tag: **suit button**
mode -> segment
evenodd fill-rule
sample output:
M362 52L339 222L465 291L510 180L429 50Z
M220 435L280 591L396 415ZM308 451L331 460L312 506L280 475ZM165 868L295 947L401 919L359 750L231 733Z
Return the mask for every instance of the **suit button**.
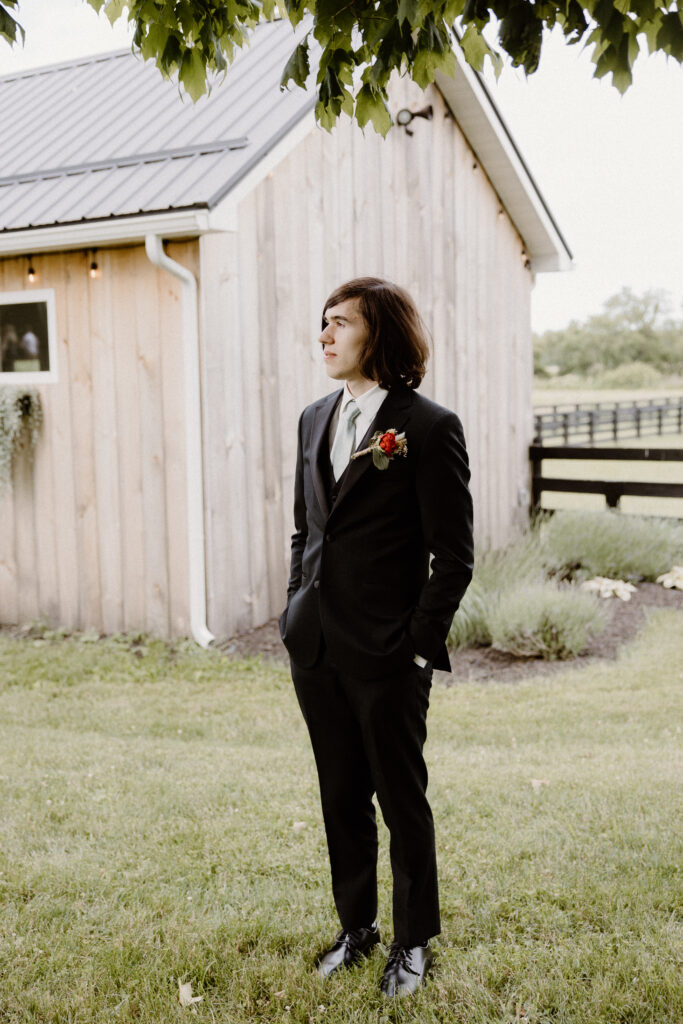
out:
M319 580L315 580L313 585L314 587L314 589L319 589L320 585L320 581Z
M329 543L331 543L333 539L332 535L328 533L325 538L325 540Z

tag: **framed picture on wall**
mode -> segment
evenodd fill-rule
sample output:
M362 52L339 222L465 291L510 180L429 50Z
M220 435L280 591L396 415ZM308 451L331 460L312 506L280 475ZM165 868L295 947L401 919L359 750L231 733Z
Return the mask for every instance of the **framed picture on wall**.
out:
M57 381L57 345L55 303L55 294L53 289L13 292L0 292L0 384L34 384Z

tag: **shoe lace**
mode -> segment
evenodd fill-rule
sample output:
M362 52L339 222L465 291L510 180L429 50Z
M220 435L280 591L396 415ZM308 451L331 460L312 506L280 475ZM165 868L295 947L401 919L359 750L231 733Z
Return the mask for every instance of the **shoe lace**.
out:
M399 965L404 970L414 974L419 973L412 968L411 952L411 948L394 943L392 943L389 950L387 965L388 969Z
M337 942L355 946L360 945L368 929L364 928L362 929L343 931L345 930L340 931L337 937Z

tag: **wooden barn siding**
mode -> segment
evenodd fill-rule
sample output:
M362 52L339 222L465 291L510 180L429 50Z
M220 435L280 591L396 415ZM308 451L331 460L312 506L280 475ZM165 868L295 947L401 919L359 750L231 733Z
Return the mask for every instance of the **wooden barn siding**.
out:
M330 389L317 345L322 301L333 287L355 275L378 274L398 281L414 295L433 335L433 353L423 392L461 413L472 461L477 543L483 548L504 544L524 523L527 511L519 502L519 489L528 483L527 446L531 436L532 355L530 329L531 273L523 266L522 241L435 87L426 96L410 82L397 82L392 97L392 107L434 105L434 121L413 120L413 137L394 129L385 143L369 128L364 135L346 122L331 135L315 130L240 204L238 233L206 236L200 240L208 599L209 628L220 637L258 625L282 609L286 584L298 415L304 406Z
M40 386L45 422L32 467L24 456L15 461L13 489L0 497L0 622L11 623L40 619L69 628L92 628L105 631L148 630L164 635L187 635L189 628L185 463L180 282L151 265L142 246L98 251L99 278L89 279L90 253L79 252L36 255L33 260L38 276L35 287L56 289L59 383ZM26 259L0 260L0 291L32 290L26 279ZM197 272L197 244L170 244L169 254Z

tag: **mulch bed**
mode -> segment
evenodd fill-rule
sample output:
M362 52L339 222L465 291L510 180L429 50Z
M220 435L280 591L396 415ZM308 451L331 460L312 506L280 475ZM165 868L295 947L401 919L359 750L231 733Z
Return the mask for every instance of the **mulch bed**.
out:
M489 648L468 648L451 655L453 674L438 672L434 675L446 686L463 679L479 681L513 681L533 675L548 674L572 665L581 665L600 660L616 658L621 647L631 641L646 621L648 609L666 607L683 610L683 592L646 582L640 584L628 603L616 598L607 599L611 615L604 632L594 639L583 655L569 661L549 661L519 657ZM221 649L237 658L259 655L276 662L288 664L288 656L279 636L277 620L273 619L264 625L220 643Z

